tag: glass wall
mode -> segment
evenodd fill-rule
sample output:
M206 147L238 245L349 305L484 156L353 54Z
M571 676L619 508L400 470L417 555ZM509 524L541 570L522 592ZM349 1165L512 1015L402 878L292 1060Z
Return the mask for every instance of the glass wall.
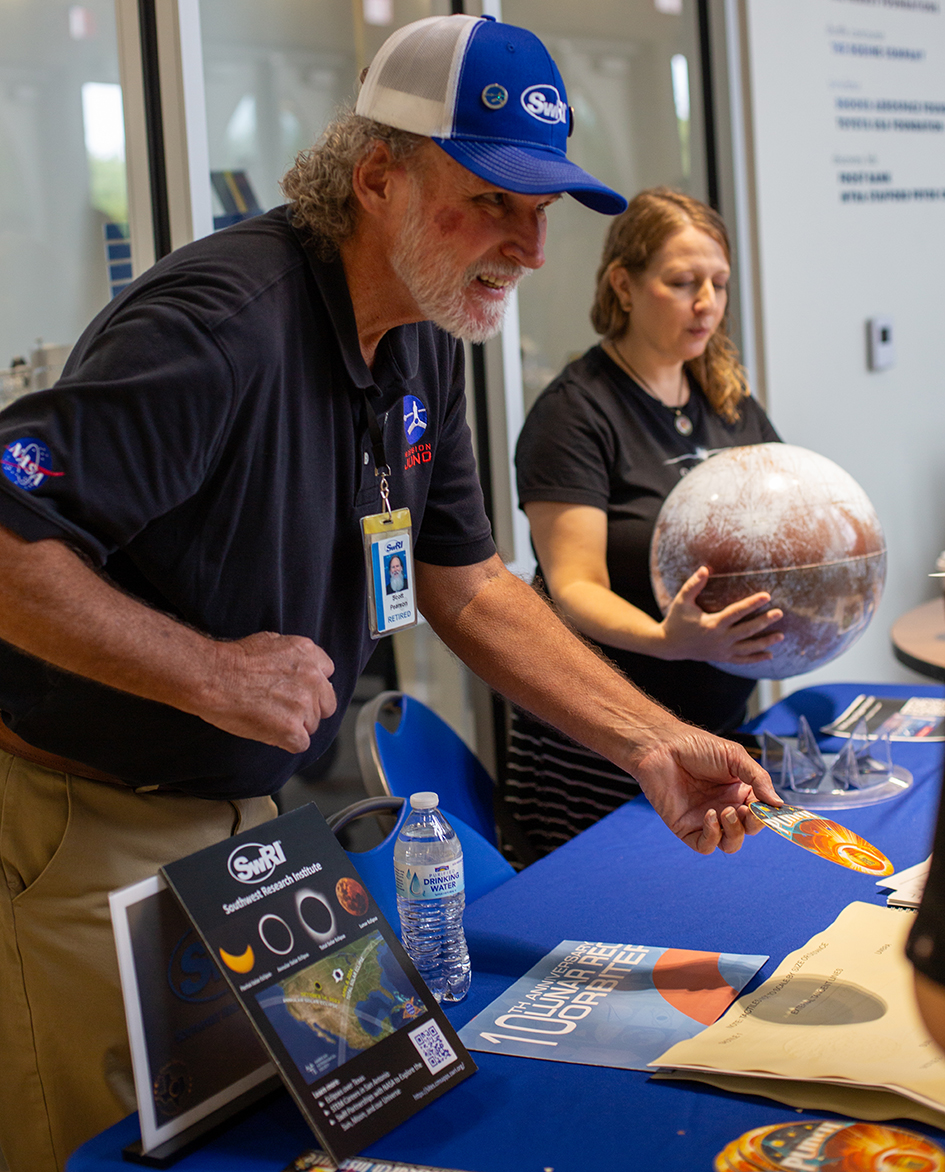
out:
M594 0L576 5L565 0L502 0L502 17L507 22L529 28L544 40L561 71L575 115L575 129L567 147L570 158L629 198L643 188L659 184L680 188L705 198L697 24L694 0ZM597 265L610 220L567 198L550 209L547 258L544 268L527 279L520 287L521 344L526 408L568 361L598 340L588 320Z
M16 357L29 359L38 341L69 346L111 294L105 247L105 225L127 219L121 104L113 0L71 6L54 0L10 0L0 5L0 330L0 371ZM357 76L390 31L416 18L450 11L449 0L274 0L265 6L248 0L203 0L200 4L210 162L218 224L234 214L281 203L279 180L295 156L315 139L339 104L353 100ZM703 194L701 133L690 134L690 124L700 126L698 58L693 0L593 0L577 6L568 0L502 0L503 19L530 28L545 40L561 67L576 114L576 131L568 147L573 158L625 194L662 182ZM520 307L526 406L570 357L595 341L587 316L606 220L567 199L553 209L547 265L522 286ZM469 0L468 11L480 11L480 0Z
M264 6L250 0L201 0L201 16L209 145L216 217L242 210L241 203L252 197L263 211L283 201L278 182L298 152L312 144L340 104L354 102L358 75L392 30L414 20L451 11L448 0L272 0ZM239 195L243 175L248 182Z
M37 359L33 385L46 385L55 379L65 355L86 324L111 296L106 254L106 225L127 221L123 130L114 0L94 0L81 6L45 0L0 3L0 335L0 396L26 387L22 379L11 379L6 369L14 358Z

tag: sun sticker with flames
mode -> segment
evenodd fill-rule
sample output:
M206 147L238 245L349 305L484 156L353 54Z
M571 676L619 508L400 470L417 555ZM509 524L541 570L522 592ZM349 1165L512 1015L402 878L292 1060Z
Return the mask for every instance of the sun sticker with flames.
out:
M750 804L751 811L767 826L793 843L825 859L858 872L880 877L893 873L894 865L878 849L854 832L830 820L820 817L805 809L788 805L777 808L757 801Z

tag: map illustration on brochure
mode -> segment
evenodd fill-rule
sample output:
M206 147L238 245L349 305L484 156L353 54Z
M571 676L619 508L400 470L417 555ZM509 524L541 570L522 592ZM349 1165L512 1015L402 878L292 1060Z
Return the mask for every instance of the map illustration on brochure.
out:
M477 1070L474 1064L316 807L310 804L162 868L165 877L225 977L323 1148L338 1162L356 1153Z
M460 1030L459 1036L469 1049L582 1064L641 1070L676 1042L690 1039L719 1018L766 961L768 956L703 952L660 947L567 940L557 946L501 996Z
M945 700L934 697L888 697L863 694L857 697L839 717L821 729L823 733L833 736L847 738L857 735L860 722L865 719L867 734L871 740L888 734L892 741L945 741Z

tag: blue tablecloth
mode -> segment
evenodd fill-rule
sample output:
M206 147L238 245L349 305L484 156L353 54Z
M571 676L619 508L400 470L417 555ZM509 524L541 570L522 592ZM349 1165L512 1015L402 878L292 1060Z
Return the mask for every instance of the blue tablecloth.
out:
M466 925L475 974L468 1000L446 1011L458 1029L563 939L592 939L714 951L766 953L771 957L754 983L766 978L789 951L797 949L855 899L882 905L886 899L872 878L827 863L764 830L735 855L698 856L672 837L644 799L636 799L467 909ZM808 1115L762 1098L734 1095L683 1081L657 1081L642 1073L474 1052L479 1072L367 1150L363 1156L480 1172L588 1172L592 1169L658 1169L662 1172L709 1172L714 1155L731 1139L751 1128ZM829 815L875 843L901 870L929 854L942 771L942 744L893 745L894 760L914 773L913 789L883 804ZM314 1140L290 1099L278 1096L175 1165L182 1172L278 1172ZM835 685L810 688L786 698L748 727L793 736L802 711L815 729L835 717L860 693L943 696L941 686ZM135 1115L86 1144L70 1159L67 1172L107 1172L122 1167L121 1146L138 1137ZM842 740L822 740L824 751L839 751ZM908 1125L945 1141L945 1136L919 1124Z

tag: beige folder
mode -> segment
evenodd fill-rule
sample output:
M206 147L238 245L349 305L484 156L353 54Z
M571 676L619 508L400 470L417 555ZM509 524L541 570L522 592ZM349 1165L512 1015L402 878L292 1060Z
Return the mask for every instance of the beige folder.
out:
M911 913L857 902L849 905L831 925L785 959L771 978L753 992L738 999L719 1021L691 1039L674 1045L650 1066L674 1077L691 1077L724 1089L762 1095L791 1105L838 1112L863 1119L911 1118L945 1128L945 1056L928 1035L915 1007L911 967L903 951L913 917Z

